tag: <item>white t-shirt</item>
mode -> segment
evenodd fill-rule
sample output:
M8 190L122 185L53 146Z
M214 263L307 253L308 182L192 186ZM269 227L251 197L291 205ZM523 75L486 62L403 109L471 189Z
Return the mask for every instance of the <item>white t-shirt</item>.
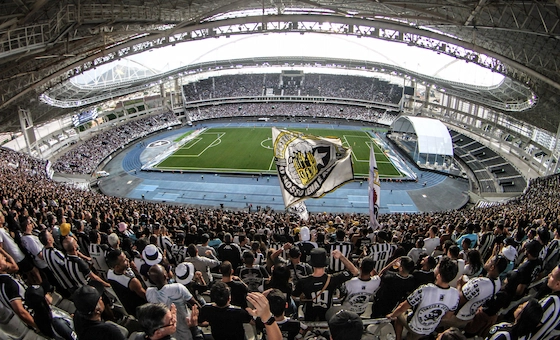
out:
M171 304L175 304L177 311L177 329L174 337L177 339L192 339L192 335L187 324L186 319L190 314L190 311L187 305L187 301L191 299L192 295L184 285L178 283L168 284L164 286L159 290L155 287L146 288L146 298L149 303L163 303L170 309Z
M456 287L458 279L463 275L465 266L465 261L462 259L457 259L458 271L457 275L456 276L449 284L451 287Z
M364 313L368 303L373 297L379 288L381 280L379 276L375 275L368 282L356 277L344 283L347 294L342 305L344 309L360 314Z
M433 284L427 284L420 287L407 297L407 301L413 307L413 311L408 316L408 325L412 331L420 335L428 335L436 329L442 318L447 312L457 310L459 302L459 293L456 288L450 287L446 289L441 288Z
M31 235L23 235L21 239L22 246L26 248L33 257L33 262L34 260L35 266L39 269L43 269L47 267L47 263L38 256L42 251L44 247L40 242L37 236Z
M477 310L484 302L490 298L501 289L501 283L499 279L494 281L493 285L491 279L485 277L483 278L474 278L468 281L462 288L463 295L467 300L466 304L458 311L456 317L461 320L472 320L474 317Z
M17 245L13 239L4 228L0 227L0 242L3 248L14 260L17 264L18 263L25 259L25 255Z
M424 248L425 248L428 255L431 255L435 249L436 247L440 245L440 241L439 237L436 237L432 238L425 238L424 241Z

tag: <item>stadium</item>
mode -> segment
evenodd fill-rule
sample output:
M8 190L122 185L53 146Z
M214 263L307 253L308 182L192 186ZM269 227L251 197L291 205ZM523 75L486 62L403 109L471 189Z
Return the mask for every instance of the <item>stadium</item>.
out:
M43 229L57 235L63 222L72 223L72 234L101 227L102 244L114 233L121 240L149 237L156 225L168 228L171 243L182 237L199 244L202 234L214 234L223 243L224 233L265 243L264 253L296 241L301 227L307 226L328 250L339 228L355 248L362 235L372 242L368 256L374 258L377 273L402 250L406 256L433 226L456 242L475 228L478 239L472 247L486 260L500 252L507 236L516 248L515 271L525 265L525 242L542 242L540 272L523 285L526 290L501 309L504 322L520 301L536 295L558 261L558 163L560 156L559 4L555 2L458 2L445 0L391 2L304 0L236 1L80 1L9 0L0 4L0 132L2 213L8 233L19 244L19 235L27 235L22 221L32 218L36 235ZM310 216L305 221L286 208L273 132L275 128L302 134L306 139L335 139L351 158L352 177L304 201ZM4 307L15 312L0 316L0 327L10 339L50 337L44 330L21 328L24 323L35 329L8 301ZM371 148L374 152L381 185L378 226L369 220L370 200L368 193ZM371 297L363 337L379 335L388 319L373 318L376 303ZM375 252L379 230L390 234L388 241L396 246L382 258ZM544 319L527 339L551 339L556 333ZM33 284L30 273L18 277L22 289ZM482 238L496 225L504 234ZM122 304L115 292L109 294L116 306ZM96 261L89 266L105 279ZM129 234L119 229L120 223L127 225ZM390 335L399 329L395 320ZM327 328L323 319L315 326ZM61 241L56 246L67 253Z

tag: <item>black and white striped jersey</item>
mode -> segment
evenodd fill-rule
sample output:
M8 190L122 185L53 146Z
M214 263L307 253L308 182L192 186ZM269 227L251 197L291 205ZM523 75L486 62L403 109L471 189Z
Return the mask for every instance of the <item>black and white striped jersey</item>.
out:
M47 265L62 288L67 289L74 287L73 279L70 276L65 266L65 258L63 253L53 247L49 248L45 247L42 252L44 260L46 261Z
M370 256L375 262L374 269L379 273L387 264L389 259L393 254L397 246L396 244L386 243L374 243L370 245Z

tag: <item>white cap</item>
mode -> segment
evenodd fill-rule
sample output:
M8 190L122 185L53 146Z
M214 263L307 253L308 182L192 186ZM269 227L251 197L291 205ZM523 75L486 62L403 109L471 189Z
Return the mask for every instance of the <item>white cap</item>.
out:
M301 241L309 241L310 239L310 231L308 227L302 227L300 230L300 237Z
M504 247L501 252L509 261L515 261L517 255L517 251L513 246L509 245L505 247Z

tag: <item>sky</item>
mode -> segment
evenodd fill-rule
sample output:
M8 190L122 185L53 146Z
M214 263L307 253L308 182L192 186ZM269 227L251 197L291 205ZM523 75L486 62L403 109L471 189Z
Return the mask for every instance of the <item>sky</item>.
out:
M309 56L353 59L387 63L403 67L412 71L449 80L473 85L488 86L499 84L503 79L503 75L493 72L483 67L428 50L401 43L397 43L371 38L330 34L308 33L304 34L294 33L270 33L266 34L233 35L228 38L224 37L192 41L153 50L129 57L101 66L73 79L74 83L88 83L112 67L117 63L131 67L145 67L158 72L165 72L191 64L211 61L255 57L280 56Z

